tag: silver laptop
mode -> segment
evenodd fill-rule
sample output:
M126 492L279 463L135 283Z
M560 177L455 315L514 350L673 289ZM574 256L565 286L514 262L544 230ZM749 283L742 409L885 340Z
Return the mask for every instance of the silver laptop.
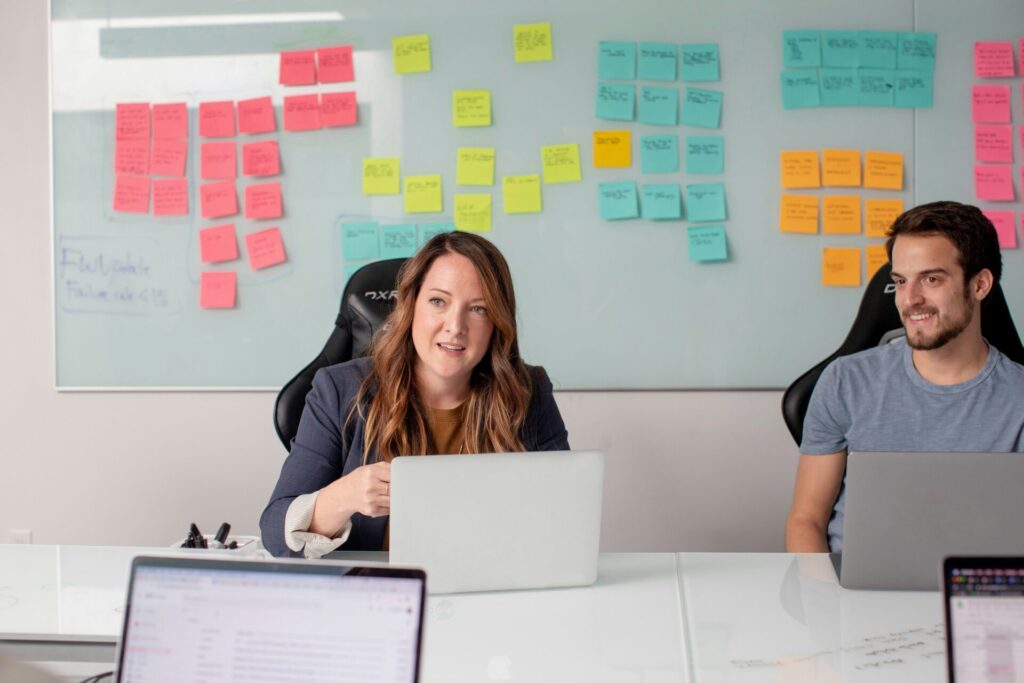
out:
M940 570L944 556L962 555L1024 554L1024 504L1021 489L1024 478L1024 453L876 453L850 453L847 463L843 551L838 569L841 586L848 588L900 590L941 590Z
M584 451L411 457L395 458L391 468L390 561L394 564L424 567L430 577L429 592L441 593L588 585L596 580L600 533L604 454Z
M410 683L418 680L426 576L421 571L382 567L355 567L331 561L206 559L192 556L138 557L132 562L122 635L118 644L116 682L145 683L149 681L374 681Z

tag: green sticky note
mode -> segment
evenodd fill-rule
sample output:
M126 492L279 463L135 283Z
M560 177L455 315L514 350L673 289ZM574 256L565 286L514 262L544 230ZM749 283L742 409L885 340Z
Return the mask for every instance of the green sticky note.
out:
M714 82L720 80L720 70L719 47L717 43L708 43L704 44L685 44L680 46L680 80L694 82Z
M896 107L913 108L931 108L933 101L933 75L932 71L900 70L895 72L895 95L894 102Z
M860 43L858 31L824 31L822 41L822 66L832 68L855 68L859 66Z
M541 178L539 174L532 174L528 175L508 176L503 177L503 197L504 213L509 214L536 213L542 210Z
M685 166L687 174L722 174L724 170L724 138L720 136L687 136L685 140L686 151L685 156Z
M494 184L495 149L491 147L458 147L457 152L456 183L459 185L490 186Z
M899 42L899 32L861 31L859 35L860 47L859 66L866 68L895 68L897 63L897 50Z
M417 236L417 226L413 224L382 225L379 230L380 236L380 255L382 259L401 258L406 258L413 255L418 247Z
M600 41L598 56L598 77L602 79L632 80L636 78L636 43L626 42Z
M859 102L859 83L856 69L820 69L820 103L824 106L857 106Z
M642 87L639 102L639 121L646 124L675 126L678 122L678 105L679 95L677 90L673 88Z
M374 259L379 257L378 238L378 223L372 222L345 223L341 226L342 234L342 248L344 260Z
M915 33L900 33L897 57L897 68L903 70L924 70L933 71L935 66L936 52L936 33L919 32Z
M635 117L635 87L631 85L606 83L599 83L597 88L596 105L596 117L600 119L624 121L632 121Z
M678 55L676 44L668 43L649 43L645 42L639 44L638 71L639 80L675 81Z
M640 137L641 167L643 173L670 173L677 172L679 168L678 135L673 134L645 136Z
M798 31L783 31L783 60L785 68L789 69L798 68L821 67L821 54L820 33L816 31L796 30Z
M651 220L673 220L682 218L680 189L678 184L645 184L642 188L642 217Z
M707 221L726 220L725 188L723 183L708 183L706 184L695 184L686 186L686 204L689 220L696 222Z
M604 183L599 185L600 216L603 220L618 220L635 218L639 217L637 190L635 181L624 182Z
M716 129L720 127L722 107L722 92L695 88L686 88L683 99L682 124L691 126Z
M404 185L404 209L406 213L422 213L441 212L443 208L442 179L440 174L408 176L403 177Z
M707 262L727 260L728 256L725 228L723 225L704 225L687 228L688 246L688 257L690 261L699 262Z
M876 69L858 69L858 80L859 102L860 106L873 106L890 107L894 105L895 85L895 74L894 70Z
M408 74L428 72L431 70L431 56L429 35L425 34L396 37L392 39L393 56L395 73L400 74Z
M419 238L418 243L421 246L432 238L438 234L449 232L453 232L455 228L454 224L449 222L442 222L440 223L424 223L418 225Z
M789 109L816 107L821 105L817 71L788 71L782 73L780 78L782 99L784 108Z

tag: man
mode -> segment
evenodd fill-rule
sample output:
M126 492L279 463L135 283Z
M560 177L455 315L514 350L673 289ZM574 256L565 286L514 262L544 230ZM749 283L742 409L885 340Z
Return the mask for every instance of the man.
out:
M805 420L793 501L786 523L786 548L791 552L841 552L847 451L1024 452L1024 368L987 343L981 333L982 303L1000 278L1002 266L996 230L978 208L948 201L922 205L900 215L890 229L886 247L891 262L896 304L907 335L904 340L837 359L825 368L813 392Z

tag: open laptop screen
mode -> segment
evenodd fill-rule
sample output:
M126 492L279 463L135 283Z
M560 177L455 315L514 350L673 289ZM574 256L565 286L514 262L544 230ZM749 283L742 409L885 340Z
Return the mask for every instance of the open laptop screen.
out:
M345 567L325 562L248 562L160 558L137 558L133 567L119 657L118 682L183 681L382 681L408 683L417 680L424 586L422 572Z

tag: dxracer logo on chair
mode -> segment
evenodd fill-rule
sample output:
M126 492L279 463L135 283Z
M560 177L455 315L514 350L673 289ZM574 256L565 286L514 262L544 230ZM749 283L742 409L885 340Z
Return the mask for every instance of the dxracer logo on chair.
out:
M377 290L375 291L368 291L364 292L364 297L377 301L397 299L397 290Z

